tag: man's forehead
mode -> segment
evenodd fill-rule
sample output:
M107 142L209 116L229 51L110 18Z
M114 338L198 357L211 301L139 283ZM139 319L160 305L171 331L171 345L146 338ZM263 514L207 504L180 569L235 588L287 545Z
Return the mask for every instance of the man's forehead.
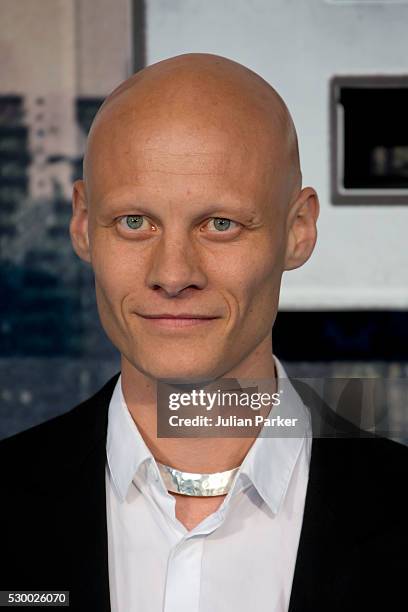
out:
M104 157L103 161L94 165L86 183L88 197L95 201L119 201L131 203L131 201L149 202L164 199L169 201L182 199L187 195L192 202L203 202L210 200L215 203L244 200L249 202L256 198L265 188L264 174L252 159L252 167L234 163L231 158L222 151L209 153L201 152L196 154L188 153L181 154L157 149L151 149L137 155L125 156L120 162L115 155L109 160Z
M202 117L155 118L154 114L146 116L130 112L105 119L97 127L88 143L86 159L87 170L92 168L92 172L86 174L104 180L110 172L122 176L132 174L136 177L148 173L185 176L224 176L228 174L237 178L243 171L248 176L262 173L266 156L270 165L274 160L263 133L256 135L250 126L239 127L236 122L214 121L209 125L204 122Z
M143 156L140 156L137 161L137 168L142 172L166 173L184 176L199 175L222 175L226 173L227 158L224 151L213 151L209 153L203 151L197 152L176 152L168 151L156 148L144 148Z

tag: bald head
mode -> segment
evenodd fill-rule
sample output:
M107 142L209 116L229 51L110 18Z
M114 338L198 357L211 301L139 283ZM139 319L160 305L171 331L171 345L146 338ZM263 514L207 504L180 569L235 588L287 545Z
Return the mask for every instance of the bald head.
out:
M139 156L138 161L145 171L147 163L150 170L159 172L170 164L176 173L185 174L216 171L221 172L228 162L226 151L230 147L241 148L249 157L260 156L272 181L281 181L283 190L289 197L302 186L296 131L287 107L277 92L257 74L234 61L212 54L185 54L156 63L138 72L118 86L106 99L95 117L89 136L84 162L84 177L87 189L92 187L92 168L97 160L99 167L110 155L111 145L132 132L144 150L143 160ZM213 134L219 140L215 148L208 145L208 136ZM131 152L124 141L124 156Z

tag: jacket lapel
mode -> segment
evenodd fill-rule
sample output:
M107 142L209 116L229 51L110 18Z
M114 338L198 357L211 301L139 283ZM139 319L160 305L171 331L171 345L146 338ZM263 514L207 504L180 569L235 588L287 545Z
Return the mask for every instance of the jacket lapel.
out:
M303 521L291 593L289 612L316 612L322 610L333 610L331 599L328 595L333 592L333 583L339 550L335 529L336 517L327 499L323 484L324 474L320 444L321 440L314 439L312 443L312 451L308 485L306 497ZM330 443L330 440L324 441Z
M67 518L71 526L69 536L71 540L70 547L72 554L71 562L72 592L70 603L74 610L110 612L110 597L109 584L105 476L106 454L106 440L109 404L119 372L95 395L72 411L75 421L72 430L76 437L75 444L75 460L69 468L73 479L75 493L70 500L70 514Z
M333 411L310 386L298 380L291 380L294 386L311 413L313 433L309 478L305 502L304 514L292 587L289 612L301 612L336 611L341 599L342 587L348 580L349 557L356 540L352 509L358 498L358 483L355 478L358 467L358 457L355 453L360 438L372 438L372 434L362 431Z

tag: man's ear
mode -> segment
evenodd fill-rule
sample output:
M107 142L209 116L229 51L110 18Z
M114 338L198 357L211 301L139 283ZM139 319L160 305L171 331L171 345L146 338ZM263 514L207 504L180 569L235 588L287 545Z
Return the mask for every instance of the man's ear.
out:
M88 231L88 207L86 199L84 180L76 180L73 186L72 207L73 211L70 226L70 233L72 245L74 250L79 257L85 261L90 263L91 261Z
M297 268L301 266L308 260L312 253L317 239L317 229L316 224L320 210L318 197L316 191L310 187L304 187L296 200L292 205L288 214L288 235L286 248L284 269L289 270Z

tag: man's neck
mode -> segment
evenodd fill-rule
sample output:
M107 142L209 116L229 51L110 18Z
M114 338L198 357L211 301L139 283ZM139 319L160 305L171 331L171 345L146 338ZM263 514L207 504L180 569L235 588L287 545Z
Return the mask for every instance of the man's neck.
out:
M122 357L122 374L121 378L123 394L129 411L150 451L159 462L187 472L211 473L228 470L240 465L254 442L257 436L240 438L236 437L225 438L217 437L183 438L157 438L157 383L136 369L129 361ZM258 363L246 362L221 378L253 379L257 378L271 381L271 393L276 392L276 374L275 365L271 348Z

